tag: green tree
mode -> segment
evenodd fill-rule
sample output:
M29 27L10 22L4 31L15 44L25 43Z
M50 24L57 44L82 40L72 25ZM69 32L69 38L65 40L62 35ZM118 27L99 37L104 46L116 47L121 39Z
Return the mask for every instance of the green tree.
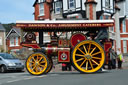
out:
M12 26L16 26L16 24L14 23L10 23L8 24L3 24L3 25L6 30L6 32L8 32L14 27Z

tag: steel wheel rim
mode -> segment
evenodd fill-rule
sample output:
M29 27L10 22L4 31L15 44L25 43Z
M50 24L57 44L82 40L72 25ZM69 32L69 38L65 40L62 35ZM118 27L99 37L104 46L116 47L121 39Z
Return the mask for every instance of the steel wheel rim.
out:
M32 74L35 75L39 75L43 73L44 73L47 68L48 62L47 64L47 60L45 56L39 53L34 53L36 54L33 54L30 56L29 57L27 60L26 66L28 71Z
M49 58L48 57L49 63L49 65L46 71L46 73L50 72L52 68L53 64L52 60Z
M84 41L83 41L76 45L73 51L72 57L73 61L74 64L76 68L82 72L88 73L92 73L97 71L103 66L105 59L105 54L103 49L99 44L94 41L88 40Z

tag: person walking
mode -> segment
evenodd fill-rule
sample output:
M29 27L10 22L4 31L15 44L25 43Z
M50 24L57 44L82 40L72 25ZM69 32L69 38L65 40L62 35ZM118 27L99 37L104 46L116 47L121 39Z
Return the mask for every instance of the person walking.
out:
M109 70L117 68L116 67L116 58L117 56L114 50L115 49L110 48L109 51L109 55L108 64L108 68Z
M110 57L111 59L111 65L112 69L116 69L116 63L117 55L115 51L113 50L115 49L111 49L110 53L111 53Z
M123 56L119 47L117 51L118 59L117 57L118 63L118 69L122 69Z

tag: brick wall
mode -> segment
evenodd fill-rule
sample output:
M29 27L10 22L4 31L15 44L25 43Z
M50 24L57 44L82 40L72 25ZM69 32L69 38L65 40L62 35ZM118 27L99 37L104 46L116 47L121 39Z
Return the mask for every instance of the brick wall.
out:
M35 20L46 19L51 19L50 13L49 9L50 11L51 5L50 7L47 3L43 3L44 5L44 15L43 16L39 16L39 5L38 2L35 6Z
M20 40L20 36L18 39L18 46L14 46L10 47L10 39L9 38L6 40L8 51L14 49L21 49L23 47L19 44L21 43ZM15 39L14 41L14 45L16 45Z

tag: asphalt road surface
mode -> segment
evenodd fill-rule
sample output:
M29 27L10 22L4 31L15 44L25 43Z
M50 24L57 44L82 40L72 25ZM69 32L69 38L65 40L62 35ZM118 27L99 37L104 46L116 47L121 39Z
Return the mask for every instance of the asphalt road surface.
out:
M28 72L22 73L9 73L1 74L0 72L0 85L128 85L128 69L121 69L123 70L118 70L104 71L100 73L88 74L81 74L78 72L52 72L46 75L38 76L33 76L27 73Z

